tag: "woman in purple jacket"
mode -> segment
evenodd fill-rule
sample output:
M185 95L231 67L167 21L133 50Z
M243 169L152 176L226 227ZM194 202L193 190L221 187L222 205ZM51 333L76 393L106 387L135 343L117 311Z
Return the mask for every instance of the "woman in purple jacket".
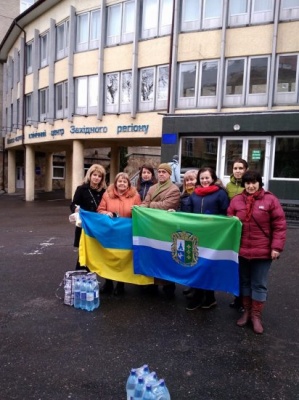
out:
M243 306L245 310L241 318L237 322L238 326L243 327L251 320L254 332L258 334L263 334L263 327L261 321L261 316L264 305L267 298L267 279L272 260L277 260L283 250L286 238L286 221L284 213L279 201L273 194L263 189L262 179L260 174L256 171L247 171L242 178L242 186L246 187L242 193L237 195L232 199L228 209L227 216L237 216L243 224L239 254L240 290L243 301Z

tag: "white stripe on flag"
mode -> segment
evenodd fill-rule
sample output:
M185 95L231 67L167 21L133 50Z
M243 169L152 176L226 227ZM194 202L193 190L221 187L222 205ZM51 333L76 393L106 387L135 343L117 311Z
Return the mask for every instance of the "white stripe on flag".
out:
M238 263L238 254L232 250L220 250L212 249L208 248L198 247L199 256L206 259L215 260L230 260ZM171 248L172 242L166 242L148 238L136 236L133 236L133 245L138 246L143 246L150 247L157 250L161 250L171 252Z

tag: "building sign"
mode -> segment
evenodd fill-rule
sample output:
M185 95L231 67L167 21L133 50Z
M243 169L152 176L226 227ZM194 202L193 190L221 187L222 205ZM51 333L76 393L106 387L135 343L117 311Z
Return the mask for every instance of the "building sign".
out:
M254 160L259 161L261 158L261 150L252 150L252 158L251 156L252 160Z
M22 140L22 135L20 135L14 138L9 138L7 139L7 143L8 145L13 143L18 142Z
M81 127L77 127L73 125L70 128L70 133L73 134L82 134L100 133L106 133L108 132L108 128L107 126L103 126L85 127L86 126Z
M117 134L125 132L143 132L146 134L147 134L149 129L149 125L136 125L132 123L133 124L127 125L118 125L117 128Z
M41 131L43 132L39 132L29 133L28 137L30 138L28 139L32 139L46 137L47 135L46 131Z
M54 136L63 136L64 134L64 129L55 129L57 130L53 130L51 131L51 135L54 139Z

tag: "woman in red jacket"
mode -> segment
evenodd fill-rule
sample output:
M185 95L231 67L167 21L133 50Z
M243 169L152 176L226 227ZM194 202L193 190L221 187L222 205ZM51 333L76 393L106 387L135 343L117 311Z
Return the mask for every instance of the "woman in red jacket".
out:
M232 199L227 212L228 216L237 216L243 224L239 254L239 260L240 282L241 286L240 291L243 301L243 305L245 310L241 318L237 321L237 325L241 327L244 326L251 320L254 332L259 334L263 334L263 327L261 321L261 315L267 296L267 279L272 260L278 259L284 247L286 236L286 221L284 213L279 201L273 194L263 189L261 175L256 171L247 171L242 178L242 185L246 188L242 193L237 195Z

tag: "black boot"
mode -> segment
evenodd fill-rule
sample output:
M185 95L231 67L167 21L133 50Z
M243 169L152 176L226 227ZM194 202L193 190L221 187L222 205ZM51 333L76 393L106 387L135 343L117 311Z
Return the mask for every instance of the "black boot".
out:
M217 305L214 292L213 290L205 290L205 299L201 307L203 309L209 309Z
M100 289L100 293L103 294L112 294L113 290L113 281L109 279L106 279L104 284Z
M205 299L205 291L201 289L195 289L194 287L192 294L193 294L192 297L186 296L188 300L186 308L186 310L191 311L196 310L196 309L201 307Z
M116 286L114 290L114 295L116 296L120 296L124 295L125 290L124 287L124 283L122 282L117 282Z

